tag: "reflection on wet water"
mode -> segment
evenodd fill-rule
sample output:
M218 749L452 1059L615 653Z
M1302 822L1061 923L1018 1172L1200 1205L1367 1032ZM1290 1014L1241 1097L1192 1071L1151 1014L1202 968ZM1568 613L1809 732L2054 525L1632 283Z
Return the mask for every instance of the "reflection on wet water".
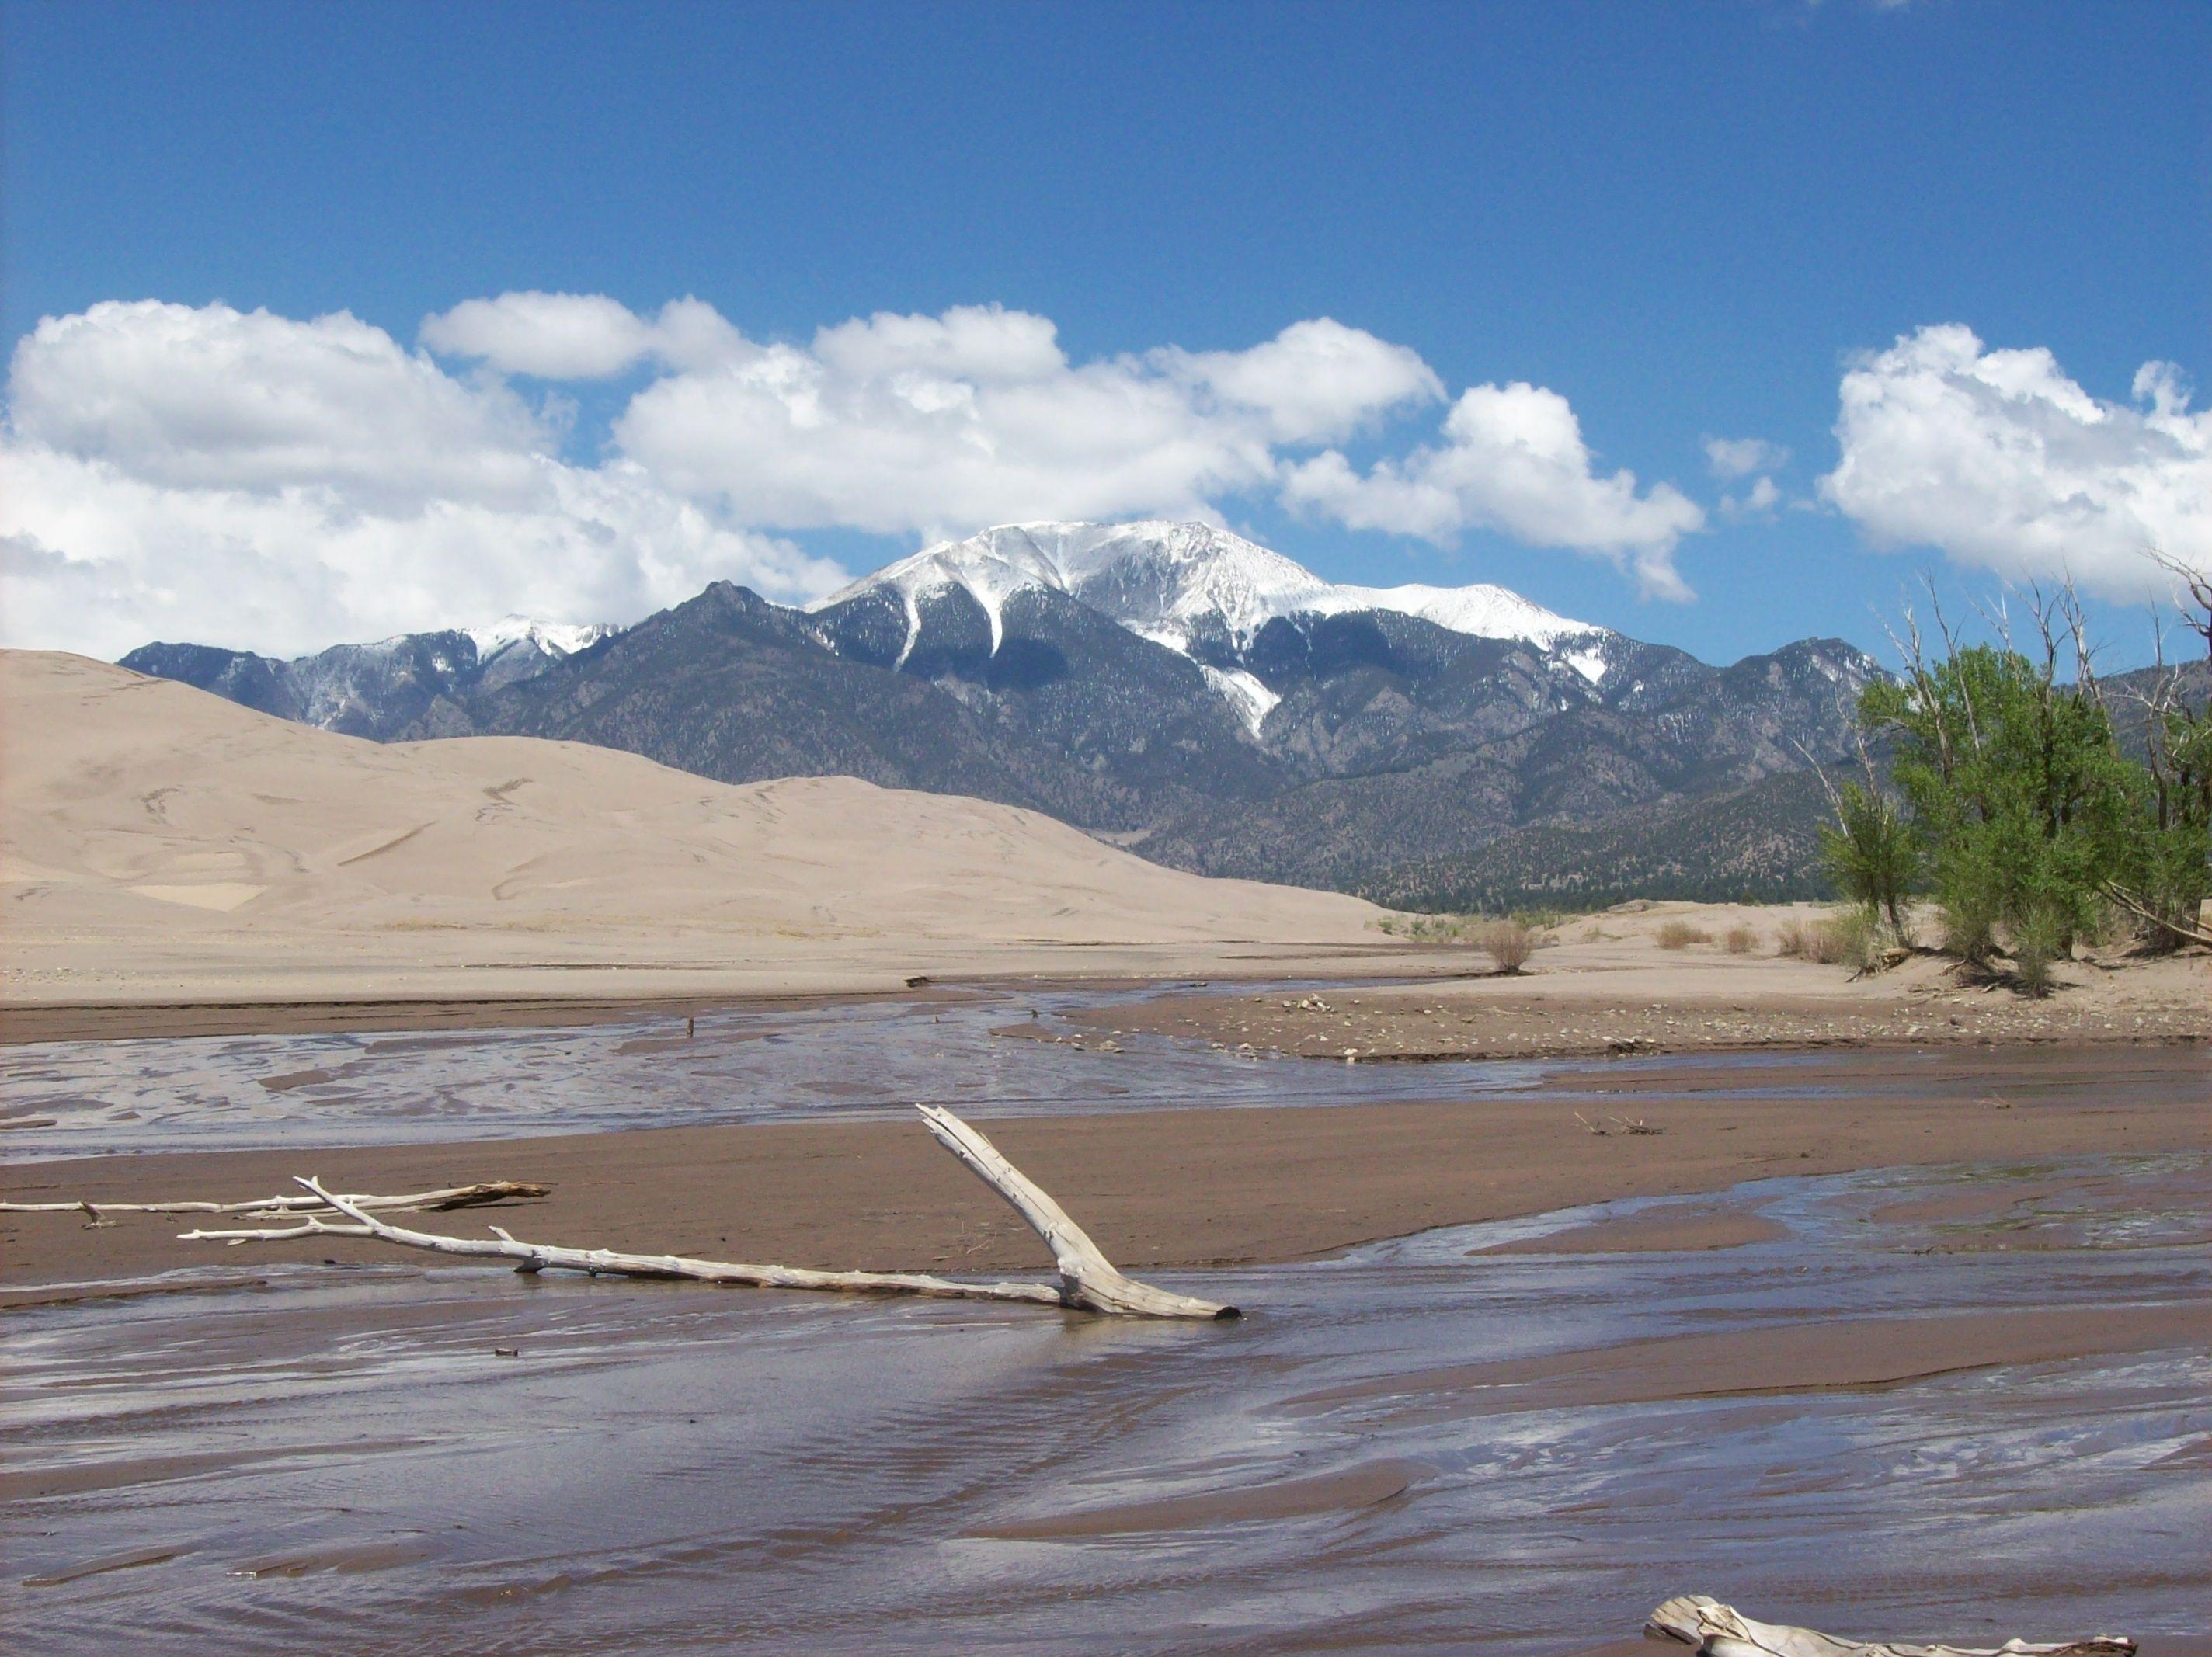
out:
M0 1048L0 1150L18 1161L152 1150L356 1145L733 1122L907 1114L917 1100L982 1118L1176 1107L1294 1106L1484 1096L1547 1085L1559 1097L1653 1082L1688 1096L1718 1078L1734 1097L1982 1097L1995 1083L2025 1106L2080 1087L2080 1066L2050 1068L2032 1050L1927 1049L1863 1055L1844 1071L1833 1054L1750 1053L1670 1059L1338 1064L1238 1053L1137 1034L1071 1041L1065 1016L1124 1004L1158 990L975 991L923 1004L879 1002L777 1011L732 1009L700 1016L689 1040L679 1017L577 1027L394 1034L324 1034L33 1043ZM2115 1090L2172 1086L2171 1053L2116 1048L2095 1068Z
M1650 1200L1401 1239L1324 1262L1166 1279L1250 1308L1235 1326L1140 1326L982 1308L382 1267L272 1269L283 1287L17 1313L1 1403L14 1513L1 1614L21 1650L1026 1651L1571 1650L1628 1634L1668 1593L1709 1591L1771 1618L1993 1644L2013 1632L2205 1632L2212 1601L2212 1361L2201 1341L2154 1335L2119 1357L2068 1356L1838 1390L1685 1387L1610 1404L1545 1391L1546 1357L1645 1340L1735 1335L1747 1352L1855 1319L1874 1344L1905 1317L1975 1330L2027 1312L2159 1317L2207 1303L2212 1163L2168 1157L1760 1182L1726 1199L1779 1227L1774 1241L1690 1253L1474 1255L1498 1241L1664 1208ZM1520 1364L1513 1387L1440 1377L1475 1362Z
M789 1011L728 1010L700 1016L688 1040L681 1017L583 1026L385 1035L329 1034L35 1043L0 1049L0 1116L43 1124L8 1130L3 1148L19 1159L158 1150L258 1148L310 1136L317 1145L374 1144L740 1121L904 1114L919 1100L983 1117L1190 1104L1290 1104L1434 1096L1445 1070L1465 1091L1525 1088L1556 1065L1522 1063L1360 1068L1241 1058L1197 1045L1131 1035L1113 1053L1031 1036L1059 1029L1058 1017L1144 992L1061 990L951 996L928 1004L866 1003Z

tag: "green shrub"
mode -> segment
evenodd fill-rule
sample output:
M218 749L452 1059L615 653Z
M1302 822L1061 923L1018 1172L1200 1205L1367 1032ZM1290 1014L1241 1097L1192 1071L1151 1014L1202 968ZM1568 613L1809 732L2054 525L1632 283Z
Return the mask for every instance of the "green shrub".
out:
M1962 906L1955 896L1940 909L1940 948L1943 953L1977 965L1986 962L1996 950L1994 918L1988 911Z
M2048 994L2051 983L2051 967L2057 959L2070 953L2068 943L2069 916L2057 904L2033 906L2017 920L2012 929L2012 951L2014 973L2021 987L2033 995Z
M1822 825L1820 833L1823 865L1842 895L1884 920L1899 945L1911 945L1907 901L1921 870L1923 853L1919 835L1895 799L1870 785L1867 787L1847 782L1835 796L1836 826Z

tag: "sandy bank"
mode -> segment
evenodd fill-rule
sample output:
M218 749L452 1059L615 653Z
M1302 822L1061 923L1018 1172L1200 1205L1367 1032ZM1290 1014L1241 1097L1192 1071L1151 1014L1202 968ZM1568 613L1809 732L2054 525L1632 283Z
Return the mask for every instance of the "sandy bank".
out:
M2113 954L2062 964L2054 992L2039 999L1972 980L1950 962L1929 955L1876 975L1777 955L1783 929L1814 921L1819 907L1666 904L1571 920L1555 929L1521 975L1498 976L1481 950L1456 948L1460 971L1401 986L1357 986L1314 996L1215 990L1164 998L1086 1021L1092 1030L1142 1031L1311 1057L1383 1061L1674 1053L1778 1047L2202 1042L2212 1040L2212 956L2200 950L2152 960ZM1662 948L1659 933L1671 921L1707 936L1683 949ZM1750 948L1733 954L1723 940L1738 926L1750 931Z

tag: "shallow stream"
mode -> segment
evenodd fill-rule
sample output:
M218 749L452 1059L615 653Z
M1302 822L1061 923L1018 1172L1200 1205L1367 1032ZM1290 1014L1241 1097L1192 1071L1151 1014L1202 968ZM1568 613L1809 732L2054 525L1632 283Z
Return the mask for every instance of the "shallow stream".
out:
M0 1402L9 1514L0 1615L10 1652L1428 1651L1572 1652L1627 1636L1669 1594L1707 1591L1765 1618L1976 1644L2120 1630L2143 1637L2212 1635L2212 1162L2164 1157L1856 1173L1421 1234L1324 1261L1159 1278L1249 1308L1235 1325L1142 1325L999 1308L517 1276L473 1266L269 1266L266 1289L222 1288L9 1313ZM702 1022L691 1043L660 1025L404 1038L289 1037L47 1047L7 1080L9 1108L81 1113L148 1147L481 1135L954 1102L979 1114L1161 1103L1312 1102L1585 1082L1562 1066L1347 1066L1141 1047L1113 1055L989 1035L1041 998ZM1757 1216L1763 1241L1695 1251L1525 1254L1470 1252L1668 1210ZM1927 1342L1960 1355L1832 1385L1804 1371L1838 1337L1860 1356ZM2202 1058L2136 1056L2134 1084L2203 1089ZM62 1155L90 1132L74 1116L25 1145ZM331 1082L262 1088L283 1067L325 1071ZM2098 1319L2126 1338L2068 1340Z
M1480 1096L1545 1088L1564 1097L1601 1098L1624 1084L1692 1093L1717 1082L1731 1093L1813 1100L1844 1093L1978 1098L1996 1079L2022 1099L2060 1096L2089 1071L2104 1087L2171 1089L2178 1075L2201 1086L2209 1066L2185 1049L2122 1048L2059 1069L2036 1049L1934 1048L1855 1055L1849 1081L1838 1080L1835 1053L1755 1052L1662 1058L1346 1064L1231 1052L1206 1043L1111 1031L1110 1011L1157 990L957 991L925 1002L864 1001L798 1009L731 1009L697 1016L689 1036L681 1015L567 1027L38 1042L0 1047L0 1150L17 1162L117 1153L395 1144L710 1124L904 1115L920 1101L981 1119L1181 1107L1310 1106ZM1307 986L1272 985L1243 992L1289 999ZM1068 1022L1077 1014L1109 1018L1105 1034Z

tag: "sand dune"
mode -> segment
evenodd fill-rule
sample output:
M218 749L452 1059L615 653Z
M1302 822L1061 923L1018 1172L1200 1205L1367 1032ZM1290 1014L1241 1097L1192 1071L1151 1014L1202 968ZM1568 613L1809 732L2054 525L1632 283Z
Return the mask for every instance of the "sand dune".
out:
M891 791L841 777L727 786L606 749L519 737L378 745L265 717L199 691L72 655L0 652L6 804L0 852L9 1000L264 992L244 980L294 970L318 978L324 993L429 992L420 974L592 968L744 979L744 987L824 988L908 970L1063 970L1076 950L1113 970L1173 970L1242 946L1365 950L1381 944L1370 905L1334 895L1188 876L1146 863L1039 814L969 799ZM638 993L681 986L631 982Z

